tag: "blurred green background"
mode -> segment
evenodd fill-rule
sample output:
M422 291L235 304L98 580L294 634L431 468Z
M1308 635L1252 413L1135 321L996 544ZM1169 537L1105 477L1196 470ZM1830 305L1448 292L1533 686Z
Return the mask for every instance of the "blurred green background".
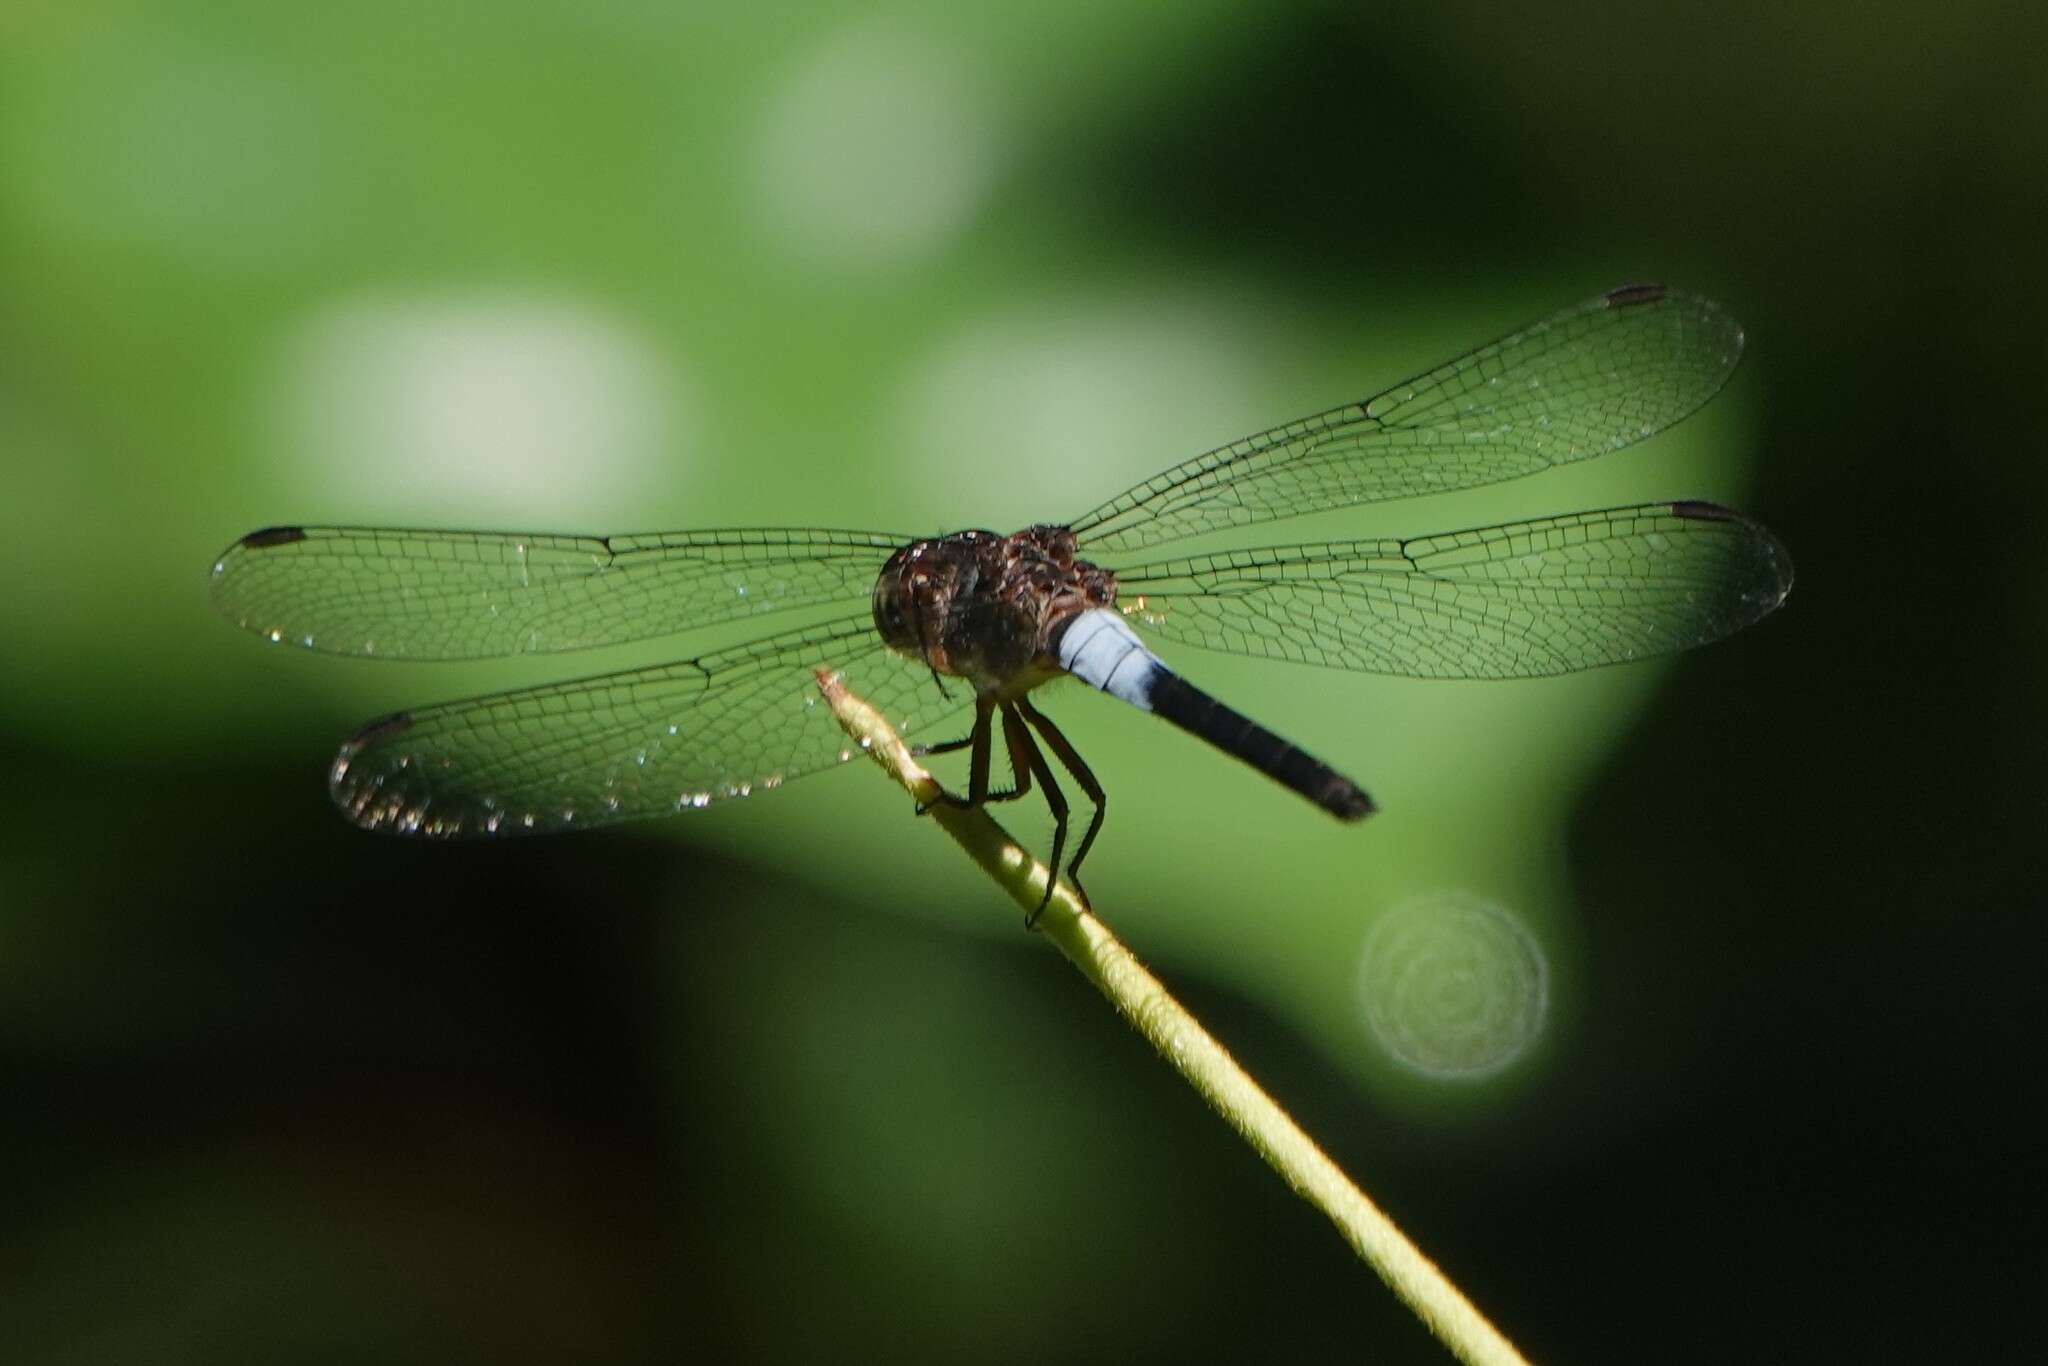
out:
M1533 482L1339 517L1348 535L1422 531L1654 497L1717 497L1773 525L1800 567L1789 606L1755 630L1683 660L1532 684L1419 684L1175 654L1194 678L1363 780L1385 811L1354 829L1106 698L1066 690L1048 702L1117 798L1089 876L1100 909L1515 1340L1549 1361L2012 1359L2038 1340L2042 1159L2023 1099L2036 1090L2045 907L2043 289L2048 25L2037 6L1728 4L1158 5L147 4L9 0L0 17L0 869L0 1341L12 1362L1243 1359L1441 1361L1423 1330L875 774L852 770L644 829L494 846L423 847L357 834L328 810L321 779L337 738L378 711L575 671L573 659L464 670L323 659L263 648L210 613L204 573L221 546L257 525L306 521L618 531L779 523L934 530L1064 518L1207 446L1373 390L1521 322L1628 279L1671 279L1721 300L1750 330L1746 366L1710 409L1650 446ZM1031 805L1005 814L1022 838L1050 832Z

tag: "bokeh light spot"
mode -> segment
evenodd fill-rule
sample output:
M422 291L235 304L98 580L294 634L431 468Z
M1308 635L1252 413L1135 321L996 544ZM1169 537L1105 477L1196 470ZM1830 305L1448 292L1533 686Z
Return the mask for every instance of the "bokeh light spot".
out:
M1390 908L1373 923L1365 938L1358 981L1365 1021L1371 1034L1397 1061L1419 1072L1442 1078L1477 1079L1499 1071L1520 1056L1543 1032L1548 1012L1548 967L1540 944L1517 917L1504 907L1466 892L1446 891L1421 895Z
M899 265L926 257L953 236L980 204L996 179L1001 157L997 120L960 54L902 27L861 24L838 32L800 59L770 93L754 157L761 213L775 240L797 256L844 270Z
M651 497L658 479L673 477L681 413L671 368L626 327L581 302L513 296L445 299L401 296L340 301L311 314L283 349L274 401L279 433L272 447L310 500L416 522L432 510L471 526L479 519L507 519L514 524L559 526L590 516L616 516L618 505Z

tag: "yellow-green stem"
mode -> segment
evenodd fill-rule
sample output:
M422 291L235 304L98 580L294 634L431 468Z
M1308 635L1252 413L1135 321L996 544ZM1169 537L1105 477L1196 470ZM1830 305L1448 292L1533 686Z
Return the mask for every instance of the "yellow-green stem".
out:
M1353 1248L1461 1361L1492 1366L1524 1362L1524 1358L1442 1273L1251 1078L1064 883L1057 885L1037 926L1291 1187L1330 1218ZM1037 908L1053 873L1016 843L984 810L946 803L939 783L919 764L885 718L845 688L836 675L820 669L819 686L844 728L1023 909Z

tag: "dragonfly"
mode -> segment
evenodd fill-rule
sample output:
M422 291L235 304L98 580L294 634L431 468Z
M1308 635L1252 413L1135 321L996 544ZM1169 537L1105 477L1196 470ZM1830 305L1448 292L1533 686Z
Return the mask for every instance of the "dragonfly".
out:
M1358 783L1183 679L1146 640L1359 672L1436 679L1532 679L1649 658L1717 641L1774 611L1792 587L1791 559L1769 531L1736 511L1698 499L1643 503L1415 536L1173 552L1176 544L1299 515L1500 483L1625 449L1687 417L1721 389L1742 355L1743 329L1713 301L1663 285L1629 285L1568 308L1377 393L1236 441L1168 469L1066 523L928 537L865 531L751 528L607 536L313 526L267 527L236 540L211 567L211 599L225 618L273 643L344 656L444 661L573 652L666 638L727 622L791 613L795 625L692 657L400 711L366 723L342 744L327 776L331 799L359 827L420 837L513 836L591 827L713 806L840 765L857 753L818 694L817 669L829 669L909 736L965 725L965 733L920 752L969 751L967 791L944 799L976 807L1041 791L1055 822L1049 867L1059 874L1072 808L1045 753L1048 748L1093 807L1065 873L1071 885L1102 827L1107 797L1095 774L1031 695L1051 680L1073 677L1208 742L1347 822L1375 810ZM998 727L1011 776L995 787L993 750Z

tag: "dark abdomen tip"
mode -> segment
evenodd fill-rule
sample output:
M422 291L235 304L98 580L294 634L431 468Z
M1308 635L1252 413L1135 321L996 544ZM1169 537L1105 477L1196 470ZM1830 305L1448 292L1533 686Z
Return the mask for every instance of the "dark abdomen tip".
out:
M1340 777L1328 787L1318 799L1318 804L1341 820L1357 821L1375 813L1377 808L1371 797L1354 783Z

